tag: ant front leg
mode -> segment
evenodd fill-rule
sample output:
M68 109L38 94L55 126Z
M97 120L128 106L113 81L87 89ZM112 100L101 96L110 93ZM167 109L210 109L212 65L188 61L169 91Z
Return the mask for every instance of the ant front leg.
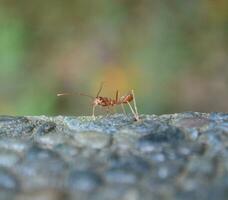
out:
M116 110L114 106L111 106L111 113L114 114L116 113Z
M108 105L106 109L107 115L111 114L110 113L110 107Z
M95 119L95 109L96 105L93 105L92 114L92 118Z
M134 116L135 120L135 121L139 121L139 115L137 109L137 107L135 97L133 89L132 91L133 101L135 110L134 110L128 100L127 103L129 106Z
M120 102L119 104L121 105L122 110L125 115L127 115L126 111L122 102L121 103L121 98L119 101L118 98L118 94L119 94L117 89L116 96L116 101L117 103Z

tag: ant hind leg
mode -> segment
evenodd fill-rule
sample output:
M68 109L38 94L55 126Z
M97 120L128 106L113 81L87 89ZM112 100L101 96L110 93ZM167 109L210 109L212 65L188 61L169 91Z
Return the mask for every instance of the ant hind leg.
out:
M127 115L126 111L123 104L121 102L121 107L124 114Z

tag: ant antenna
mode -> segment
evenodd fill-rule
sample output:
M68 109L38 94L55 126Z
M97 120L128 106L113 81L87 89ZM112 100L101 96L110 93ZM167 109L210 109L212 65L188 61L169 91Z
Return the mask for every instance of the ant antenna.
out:
M58 93L57 96L69 96L74 95L74 93Z
M93 99L95 98L91 96L83 93L79 93L79 95L88 97L92 99Z
M117 89L116 94L116 99L115 99L117 103L118 99L118 95L119 93Z
M91 96L83 93L60 93L56 95L59 96L66 96L79 95L88 97L92 99L93 99L95 98Z
M96 99L98 97L102 89L105 82L103 82L105 81L101 82L99 90L96 96Z

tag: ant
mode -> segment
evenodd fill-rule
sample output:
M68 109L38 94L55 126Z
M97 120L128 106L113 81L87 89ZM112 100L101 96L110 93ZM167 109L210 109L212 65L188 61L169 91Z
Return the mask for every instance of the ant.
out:
M91 96L83 93L60 93L56 95L58 96L62 96L73 95L77 94L91 98L93 100L92 104L93 106L92 113L92 117L95 118L95 107L99 105L100 106L107 107L109 111L109 107L111 106L118 105L121 105L124 112L126 114L123 104L128 104L133 114L136 121L140 120L139 119L138 110L137 112L136 102L134 96L134 92L132 89L131 93L128 94L119 98L118 99L119 93L117 89L115 99L112 99L107 97L103 97L99 96L102 90L104 83L105 82L102 82L98 91L96 97ZM133 99L135 111L133 109L130 103Z

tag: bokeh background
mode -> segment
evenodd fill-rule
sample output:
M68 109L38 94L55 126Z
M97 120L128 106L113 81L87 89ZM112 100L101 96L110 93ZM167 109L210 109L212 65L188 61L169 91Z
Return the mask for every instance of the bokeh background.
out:
M117 88L122 95L133 88L135 90L138 108L141 113L153 113L158 114L188 111L199 111L204 112L219 111L228 112L228 0L193 0L189 1L177 0L99 0L93 1L89 0L38 0L0 0L0 114L25 115L57 115L61 114L72 115L91 115L91 100L83 96L61 97L55 96L59 92L82 92L92 95L96 94L101 81L107 81L101 95L113 97Z

